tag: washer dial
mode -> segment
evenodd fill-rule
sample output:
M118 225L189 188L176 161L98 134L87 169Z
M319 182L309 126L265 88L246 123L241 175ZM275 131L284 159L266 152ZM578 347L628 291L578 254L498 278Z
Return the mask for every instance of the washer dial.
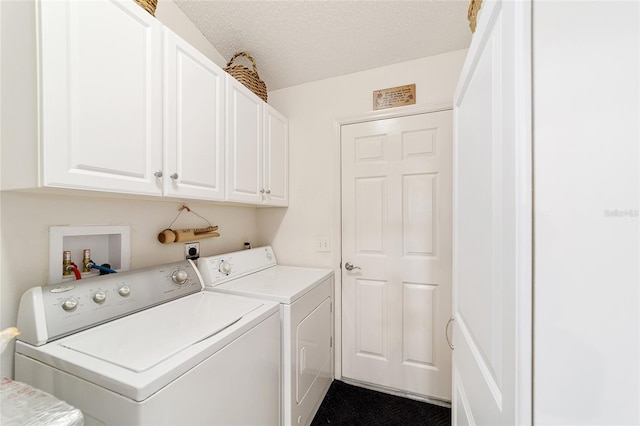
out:
M65 311L69 312L75 310L78 304L78 300L72 297L67 299L63 302L62 307Z
M231 272L231 264L228 262L223 261L225 260L221 260L219 264L219 268L218 268L220 272L226 274L224 275L229 275Z
M171 278L173 282L179 285L182 285L186 283L188 279L188 274L187 272L183 270L177 269L172 273Z
M92 300L96 303L101 304L105 302L106 298L106 293L103 291L98 291L93 295Z

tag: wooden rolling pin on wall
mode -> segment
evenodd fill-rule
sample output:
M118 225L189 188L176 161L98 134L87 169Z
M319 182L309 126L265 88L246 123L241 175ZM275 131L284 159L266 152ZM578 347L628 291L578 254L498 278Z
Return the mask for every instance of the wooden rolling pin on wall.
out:
M183 229L175 230L167 229L163 231L158 235L158 239L161 243L166 244L177 242L186 242L193 241L205 238L218 237L221 235L217 232L218 226L211 226L206 228L192 229Z

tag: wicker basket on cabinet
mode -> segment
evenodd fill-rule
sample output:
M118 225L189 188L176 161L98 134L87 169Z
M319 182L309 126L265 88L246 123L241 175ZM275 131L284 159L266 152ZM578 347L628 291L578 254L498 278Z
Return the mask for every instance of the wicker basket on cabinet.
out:
M135 2L143 8L149 13L153 16L155 16L155 12L157 5L157 0L134 0Z
M233 56L224 70L250 90L266 102L267 100L267 90L266 85L260 78L258 74L256 63L252 56L246 52L236 52ZM253 70L239 64L232 65L234 61L240 57L245 57L251 62Z

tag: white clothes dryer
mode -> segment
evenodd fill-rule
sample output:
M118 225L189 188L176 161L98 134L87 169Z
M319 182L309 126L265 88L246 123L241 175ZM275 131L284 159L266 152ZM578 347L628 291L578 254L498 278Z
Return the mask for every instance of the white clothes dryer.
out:
M278 265L271 246L262 247L198 259L198 267L202 275L206 290L275 301L280 303L282 333L283 387L283 425L306 425L310 424L333 379L333 270L324 269Z
M281 421L281 393L280 324L278 303L268 301L203 291L202 280L194 263L189 260L167 265L32 288L21 299L17 324L22 332L16 345L15 360L16 379L46 391L82 410L87 425L278 425Z

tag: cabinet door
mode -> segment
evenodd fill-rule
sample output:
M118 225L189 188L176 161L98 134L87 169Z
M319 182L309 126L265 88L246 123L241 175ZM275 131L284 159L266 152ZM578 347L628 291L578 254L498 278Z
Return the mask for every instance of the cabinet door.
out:
M163 176L163 190L165 195L211 200L224 200L224 194L224 71L205 56L171 31L164 29L165 54L164 58L165 72Z
M226 140L227 200L234 201L261 204L262 176L262 107L263 101L232 77L227 75L226 130Z
M42 184L46 186L90 189L140 194L161 194L160 182L153 174L161 168L161 125L162 115L161 24L134 2L100 0L96 1L44 1L40 3L40 77L42 98L41 111Z
M263 147L263 187L265 191L263 195L265 205L284 206L288 206L288 122L285 117L270 106L265 103L264 107L263 124L264 128Z

